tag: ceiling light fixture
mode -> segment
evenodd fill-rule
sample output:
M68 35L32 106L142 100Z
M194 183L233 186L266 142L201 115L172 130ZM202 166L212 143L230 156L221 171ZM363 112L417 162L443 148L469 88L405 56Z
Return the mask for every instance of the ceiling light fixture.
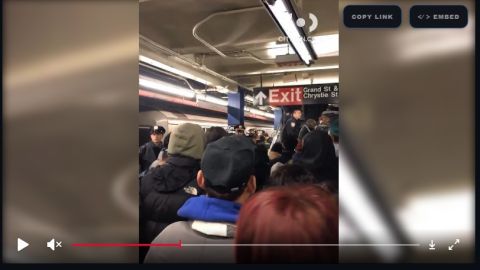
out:
M208 81L198 77L191 74L172 67L168 65L162 63L158 61L142 55L139 56L139 61L153 66L164 70L183 77L186 78L199 82L206 85L212 85L212 83Z
M150 78L146 79L147 78L141 76L139 80L140 86L145 88L172 95L179 96L187 98L192 98L196 97L197 101L199 100L218 105L228 107L228 101L220 98L209 95L203 94L196 94L191 90L186 88ZM247 112L258 115L274 119L275 117L273 114L245 106L244 109Z
M325 66L313 66L309 67L291 68L278 69L264 70L255 72L245 73L245 75L250 75L269 74L279 73L292 72L312 71L319 70L338 69L340 65L327 65Z
M315 53L307 37L302 28L297 26L296 21L299 19L290 1L291 0L262 0L262 2L282 32L288 39L289 42L292 46L296 53L304 63L308 66L313 63L313 61L316 57Z
M140 75L139 82L140 86L145 88L172 95L184 97L190 99L196 97L196 99L202 101L223 106L228 106L228 101L210 95L202 94L197 94L193 91L189 89L179 86L168 83L162 81L144 77ZM270 113L260 110L252 108L245 106L244 110L253 114L262 116L273 119L274 115Z
M139 81L139 85L143 87L162 92L178 96L189 98L191 98L195 97L195 93L189 89L188 89L161 81L157 80L150 79L146 79L140 76Z

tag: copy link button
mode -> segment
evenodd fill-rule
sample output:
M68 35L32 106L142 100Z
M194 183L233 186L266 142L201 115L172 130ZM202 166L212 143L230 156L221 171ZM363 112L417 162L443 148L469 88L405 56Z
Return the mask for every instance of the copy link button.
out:
M410 23L412 27L417 28L462 28L466 26L468 22L468 12L465 6L457 5L415 5L410 10Z
M345 26L352 28L395 28L401 25L401 11L400 7L391 5L350 5L344 8L343 17L344 22Z

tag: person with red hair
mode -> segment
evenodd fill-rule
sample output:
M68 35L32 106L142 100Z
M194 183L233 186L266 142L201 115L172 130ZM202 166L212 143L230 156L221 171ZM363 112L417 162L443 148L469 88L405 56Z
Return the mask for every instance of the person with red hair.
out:
M241 210L237 222L236 245L236 263L338 263L338 202L335 196L320 187L313 185L294 185L270 188L258 193L248 200Z

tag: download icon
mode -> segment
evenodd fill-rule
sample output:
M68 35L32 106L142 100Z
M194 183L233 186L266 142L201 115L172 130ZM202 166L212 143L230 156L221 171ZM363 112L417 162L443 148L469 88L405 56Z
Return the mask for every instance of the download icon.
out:
M435 250L435 244L433 240L432 239L429 245L430 249L429 247L429 250Z

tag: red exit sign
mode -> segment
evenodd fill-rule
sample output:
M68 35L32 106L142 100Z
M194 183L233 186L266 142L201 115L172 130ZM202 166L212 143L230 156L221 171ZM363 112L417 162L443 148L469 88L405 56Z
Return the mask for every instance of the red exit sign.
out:
M254 88L253 99L254 106L264 106L268 105L277 106L288 106L318 104L338 103L339 91L339 83L330 83L328 84L321 84L299 85L276 87L266 87Z
M273 88L269 89L269 96L268 94L269 100L269 104L274 106L295 105L301 105L303 101L303 87L290 87L286 88Z

